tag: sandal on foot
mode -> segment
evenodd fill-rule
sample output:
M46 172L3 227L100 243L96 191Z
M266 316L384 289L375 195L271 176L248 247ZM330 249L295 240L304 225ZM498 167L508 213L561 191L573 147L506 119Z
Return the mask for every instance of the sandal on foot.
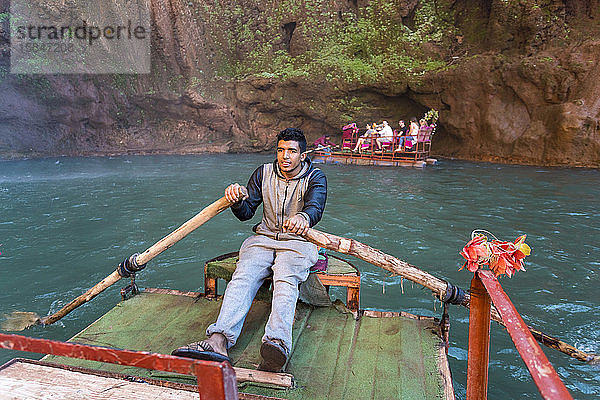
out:
M281 371L287 360L287 354L283 346L275 342L267 340L262 343L260 350L262 360L259 366L258 365L258 370L273 372L281 372Z
M212 346L205 341L199 341L201 342L196 342L180 347L172 352L171 355L209 361L223 362L224 361L231 363L230 358L223 354L216 352Z

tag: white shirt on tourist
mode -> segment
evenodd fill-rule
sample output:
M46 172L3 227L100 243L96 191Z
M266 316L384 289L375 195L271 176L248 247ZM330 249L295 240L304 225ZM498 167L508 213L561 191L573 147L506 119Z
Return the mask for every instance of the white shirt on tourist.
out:
M380 132L380 137L385 137L390 139L390 141L393 137L393 133L392 129L389 125L385 125L381 131Z

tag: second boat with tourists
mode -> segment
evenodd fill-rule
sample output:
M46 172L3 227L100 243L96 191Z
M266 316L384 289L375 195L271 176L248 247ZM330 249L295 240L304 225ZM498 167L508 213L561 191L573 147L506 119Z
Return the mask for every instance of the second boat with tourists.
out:
M397 131L392 131L385 120L382 125L367 126L367 131L361 135L355 122L342 127L341 144L330 143L316 144L311 157L314 163L335 164L341 164L413 167L422 168L426 165L437 165L437 160L431 157L431 142L435 129L435 125L429 124L423 124L414 136L410 136ZM387 136L383 133L386 128L394 134Z

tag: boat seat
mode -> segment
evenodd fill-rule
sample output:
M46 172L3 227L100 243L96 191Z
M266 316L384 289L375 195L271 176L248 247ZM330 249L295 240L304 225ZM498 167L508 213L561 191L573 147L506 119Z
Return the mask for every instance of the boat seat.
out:
M359 307L360 291L360 273L356 267L350 263L338 257L328 254L328 259L327 270L320 272L312 272L327 289L331 286L347 287L346 307L353 311L358 311ZM214 258L206 262L204 266L205 286L205 296L209 298L215 298L217 295L217 282L219 278L229 282L236 267L239 255L239 252L232 252ZM270 297L268 290L272 280L267 279L257 294L257 298L261 298L264 296Z
M356 140L351 136L352 137L344 138L342 140L342 150L347 149L352 150L356 144Z
M382 153L385 150L390 151L393 144L393 139L392 141L380 142L381 150Z

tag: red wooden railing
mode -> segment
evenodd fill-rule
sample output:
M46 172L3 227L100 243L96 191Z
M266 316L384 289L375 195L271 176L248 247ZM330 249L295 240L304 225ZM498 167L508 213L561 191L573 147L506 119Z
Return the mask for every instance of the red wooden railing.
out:
M229 363L197 360L147 352L126 350L41 339L31 338L23 336L10 334L0 334L0 348L69 357L137 367L155 370L180 373L190 375L196 375L200 399L216 399L237 400L238 396L235 372Z
M544 399L556 400L561 399L573 399L527 327L525 323L504 291L496 277L488 270L478 270L471 281L468 349L467 400L482 400L487 398L488 368L489 355L491 306L492 301L498 311L516 348L529 371L539 391Z

